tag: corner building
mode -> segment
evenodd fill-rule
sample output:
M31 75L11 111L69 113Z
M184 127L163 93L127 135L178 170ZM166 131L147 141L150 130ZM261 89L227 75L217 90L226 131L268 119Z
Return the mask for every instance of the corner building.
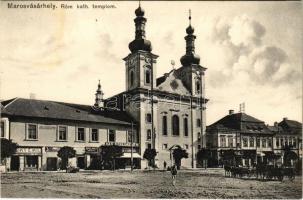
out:
M205 97L205 72L206 68L200 65L200 58L195 52L195 40L194 29L191 24L191 16L189 16L189 25L186 29L186 48L185 55L180 58L181 66L157 78L157 61L158 55L152 53L152 46L150 41L146 39L145 30L145 26L147 21L144 10L140 7L135 10L136 18L134 19L135 25L135 39L129 43L129 48L130 52L123 60L125 61L126 91L105 100L105 107L118 106L120 110L124 110L135 119L140 135L139 139L141 156L147 148L155 148L158 153L156 157L156 163L158 167L162 167L165 160L169 165L171 161L171 148L178 145L184 149L189 153L189 157L182 160L182 167L189 168L193 168L198 167L196 163L196 154L199 149L206 146L205 137L205 112L207 100ZM140 167L145 168L146 162L143 159Z

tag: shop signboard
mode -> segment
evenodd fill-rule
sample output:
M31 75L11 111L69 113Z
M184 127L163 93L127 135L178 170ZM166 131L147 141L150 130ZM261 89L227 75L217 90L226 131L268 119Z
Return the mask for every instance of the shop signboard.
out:
M85 153L98 153L99 152L99 148L97 147L85 147Z
M41 152L41 148L37 147L18 147L16 150L16 154L25 154L36 155L40 155L42 151Z
M45 149L46 152L58 152L60 149L60 147L58 147L46 146Z
M131 148L122 148L122 152L125 153L131 153ZM132 150L133 153L138 153L138 148L133 148L133 152Z
M139 145L140 144L136 143L131 144L130 142L126 143L118 142L105 142L105 146L111 146L112 145L128 147L134 146L132 147L138 147Z

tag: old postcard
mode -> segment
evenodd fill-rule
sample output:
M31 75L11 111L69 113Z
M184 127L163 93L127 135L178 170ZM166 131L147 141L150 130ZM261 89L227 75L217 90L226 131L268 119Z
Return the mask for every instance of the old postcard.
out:
M0 47L1 67L0 71L1 129L1 198L109 198L228 199L302 199L302 3L298 1L76 1L3 0L0 4Z

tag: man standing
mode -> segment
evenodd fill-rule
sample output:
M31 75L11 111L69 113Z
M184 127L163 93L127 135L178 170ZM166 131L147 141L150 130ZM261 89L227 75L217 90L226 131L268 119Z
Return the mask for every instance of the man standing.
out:
M177 169L175 165L174 165L171 167L172 181L173 186L175 186L176 183Z
M167 164L165 160L163 164L164 170L165 172Z

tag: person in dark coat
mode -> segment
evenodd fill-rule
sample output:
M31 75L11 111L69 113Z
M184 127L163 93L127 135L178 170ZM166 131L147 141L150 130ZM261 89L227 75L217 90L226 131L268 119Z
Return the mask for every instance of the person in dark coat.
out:
M177 169L175 165L174 165L171 167L172 181L173 186L175 186L176 182L177 173Z

